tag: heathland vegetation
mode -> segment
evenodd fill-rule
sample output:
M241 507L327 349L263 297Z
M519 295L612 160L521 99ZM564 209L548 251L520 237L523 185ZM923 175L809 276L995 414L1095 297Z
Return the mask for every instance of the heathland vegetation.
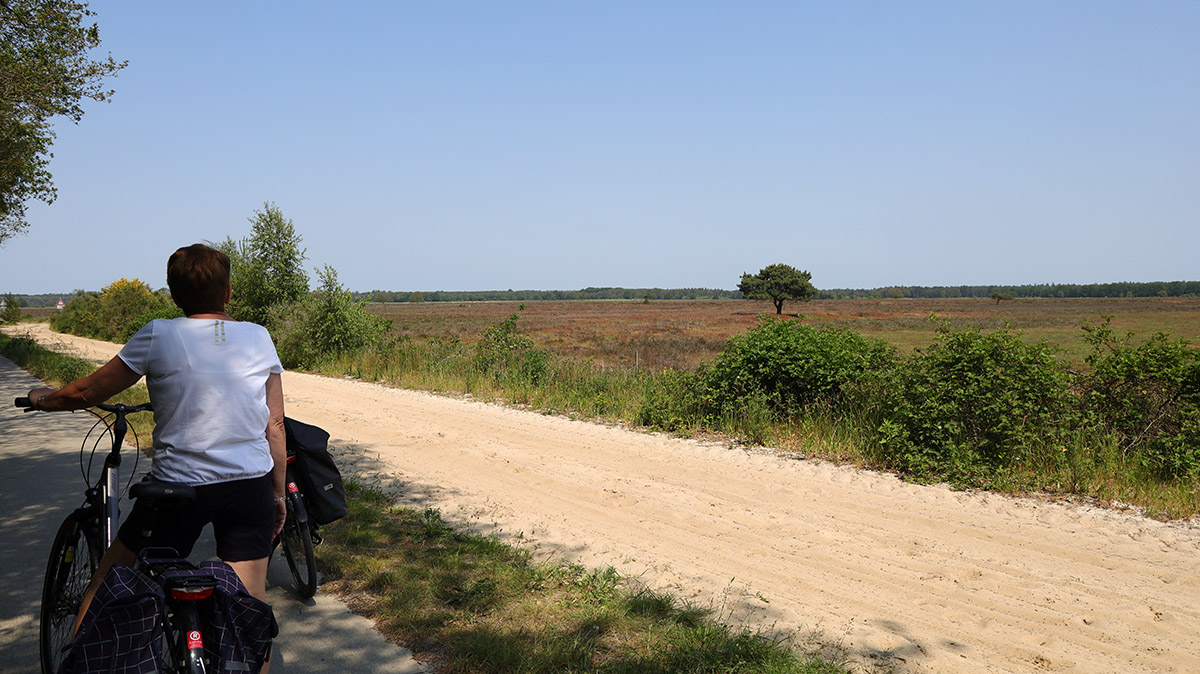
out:
M963 487L1069 495L1144 506L1160 517L1185 517L1200 511L1200 353L1184 338L1197 326L1195 301L1163 299L1092 301L1014 299L999 306L988 300L871 300L815 302L812 316L757 317L747 301L582 303L364 304L339 285L335 270L324 269L318 291L306 293L307 276L293 293L252 306L245 298L232 309L269 325L287 366L412 388L466 394L558 413L608 420L681 434L726 436L733 440L889 470L915 481L947 481ZM171 314L167 297L138 282L121 279L97 294L80 294L52 318L57 330L121 341L150 317ZM253 285L273 284L271 273L298 268L304 256L290 222L270 205L251 220L255 233L242 243L225 242L235 261L235 295L254 299ZM263 241L285 241L286 265L263 255ZM580 334L573 320L613 328L607 333ZM636 315L647 327L636 341L627 322ZM722 329L710 328L715 314L727 317Z

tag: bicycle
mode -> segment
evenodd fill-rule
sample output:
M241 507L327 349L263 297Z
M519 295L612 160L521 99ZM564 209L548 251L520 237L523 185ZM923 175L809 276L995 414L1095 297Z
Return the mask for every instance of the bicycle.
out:
M310 598L315 595L317 584L317 573L314 549L321 541L316 522L310 520L302 491L300 490L296 466L297 455L294 449L289 446L287 453L286 481L287 487L287 517L283 529L275 542L277 546L282 544L283 554L296 585L297 592L304 598Z
M128 431L128 414L151 410L150 404L131 406L117 403L96 405L111 418L88 410L99 419L85 437L79 454L86 486L84 504L67 516L56 534L47 564L40 616L39 647L42 674L60 674L74 643L75 626L87 589L103 555L117 533L119 512L121 451ZM223 645L218 638L230 628L230 621L217 625L210 601L218 588L232 596L239 584L229 566L205 561L199 568L169 548L146 548L139 554L135 572L117 571L129 575L122 582L144 585L153 596L162 598L156 607L163 636L161 646L152 653L156 669L163 672L197 674L222 670ZM167 507L184 505L194 499L194 487L146 479L129 487L130 497L151 500L153 514ZM93 486L89 480L91 458L86 468L82 462L90 438L101 425L91 459L107 434L113 439L111 448L106 455L99 479ZM33 411L28 398L16 398L15 405ZM149 537L155 519L154 514L142 535ZM95 599L88 611L98 608ZM88 654L74 654L78 658L86 658Z

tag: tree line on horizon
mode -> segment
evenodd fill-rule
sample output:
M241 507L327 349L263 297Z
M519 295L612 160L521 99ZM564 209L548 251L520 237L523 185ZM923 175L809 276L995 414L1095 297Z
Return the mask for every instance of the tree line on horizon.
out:
M1164 297L1200 297L1200 281L1162 281L1158 282L1122 282L1086 284L969 285L951 286L890 286L872 289L820 289L814 299L872 299L907 298L946 299L961 298L993 298L996 294L1008 295L1014 298L1141 298Z
M1058 284L951 286L892 286L869 289L819 289L813 299L875 299L908 298L941 299L966 298L989 299L996 294L1006 294L1016 298L1119 298L1200 297L1200 281L1171 281L1167 282L1125 282L1094 284ZM433 302L572 300L714 300L743 299L742 293L735 290L700 288L662 289L652 288L589 287L579 290L412 291L388 291L352 292L354 300L385 303ZM11 294L24 307L48 307L56 305L59 299L69 300L72 294Z

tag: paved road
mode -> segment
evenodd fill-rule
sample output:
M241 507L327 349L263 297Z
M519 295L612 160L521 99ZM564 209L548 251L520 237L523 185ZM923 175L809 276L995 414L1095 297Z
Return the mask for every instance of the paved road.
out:
M82 485L78 459L80 443L94 418L85 413L24 413L12 407L12 402L39 382L0 356L0 597L0 672L7 674L38 674L37 636L41 586L46 556L59 523L81 500ZM315 599L302 600L292 592L290 575L285 562L277 557L270 567L268 595L281 628L276 644L272 674L315 674L333 671L411 674L428 671L412 659L410 652L386 642L365 619L350 612L343 603L319 590ZM212 537L206 534L192 557L201 558L212 554ZM137 470L144 471L149 463L143 460ZM124 470L127 474L132 462L125 462Z

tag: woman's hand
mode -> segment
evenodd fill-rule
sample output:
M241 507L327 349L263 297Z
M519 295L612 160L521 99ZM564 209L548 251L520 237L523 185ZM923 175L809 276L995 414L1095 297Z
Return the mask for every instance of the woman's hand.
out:
M278 500L274 502L275 508L275 524L274 533L272 538L277 538L283 530L287 515L286 502Z
M56 391L56 389L45 387L38 387L30 390L27 396L30 401L31 406L36 410L40 407L39 402L46 396Z

